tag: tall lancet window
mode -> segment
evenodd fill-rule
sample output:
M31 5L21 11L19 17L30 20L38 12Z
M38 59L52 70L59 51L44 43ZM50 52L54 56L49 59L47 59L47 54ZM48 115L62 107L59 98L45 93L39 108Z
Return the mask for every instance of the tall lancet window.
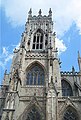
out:
M33 44L32 49L41 49L39 50L43 49L43 34L41 29L38 29L36 33L34 35L33 40Z
M26 84L29 85L44 85L44 70L40 67L42 66L36 65L35 65L27 72L26 79L27 79Z
M62 88L62 96L73 96L73 94L72 89L70 85L66 80L62 80L61 82Z

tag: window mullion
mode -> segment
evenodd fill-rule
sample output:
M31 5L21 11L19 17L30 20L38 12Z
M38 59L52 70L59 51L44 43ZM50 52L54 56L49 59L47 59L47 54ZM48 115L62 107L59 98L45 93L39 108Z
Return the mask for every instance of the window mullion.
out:
M35 80L34 82L35 73L33 71L33 79L32 83L34 86L34 84Z
M36 66L35 66L30 70L29 71L27 74L27 85L43 85L44 83L44 79L43 75L44 77L44 72L40 67ZM42 75L41 73L42 70Z
M36 36L35 48L36 50L37 42L37 33Z
M38 84L38 71L37 73L36 80L36 84Z

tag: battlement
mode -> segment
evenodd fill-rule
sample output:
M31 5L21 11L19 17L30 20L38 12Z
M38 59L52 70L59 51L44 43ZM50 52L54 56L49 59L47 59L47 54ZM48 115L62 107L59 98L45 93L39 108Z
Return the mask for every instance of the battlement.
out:
M60 71L61 75L79 75L79 72L73 72L75 73L68 71L61 71L61 73Z

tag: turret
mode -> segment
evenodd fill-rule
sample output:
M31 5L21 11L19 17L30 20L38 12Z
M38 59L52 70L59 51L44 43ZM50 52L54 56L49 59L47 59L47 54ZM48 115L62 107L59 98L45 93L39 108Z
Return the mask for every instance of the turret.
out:
M81 74L81 59L79 51L78 52L78 60L79 70Z

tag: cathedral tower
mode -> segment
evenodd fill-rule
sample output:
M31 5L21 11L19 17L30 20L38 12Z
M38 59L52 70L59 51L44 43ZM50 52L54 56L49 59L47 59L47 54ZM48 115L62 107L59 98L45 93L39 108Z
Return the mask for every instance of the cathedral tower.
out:
M5 73L5 79L9 84L8 90L6 95L5 104L2 114L2 119L0 120L80 120L81 118L81 114L80 116L81 110L81 98L80 100L81 92L81 87L80 83L81 75L72 68L72 72L60 72L60 62L58 58L58 53L57 49L55 45L55 32L53 32L53 29L52 12L50 8L47 17L45 14L43 17L41 9L39 11L37 16L32 16L32 10L30 9L28 13L28 17L27 21L25 25L25 31L23 32L21 42L19 48L14 50L14 54L12 63L11 67L11 71L8 77ZM80 106L80 108L77 107ZM68 118L67 116L68 113Z

